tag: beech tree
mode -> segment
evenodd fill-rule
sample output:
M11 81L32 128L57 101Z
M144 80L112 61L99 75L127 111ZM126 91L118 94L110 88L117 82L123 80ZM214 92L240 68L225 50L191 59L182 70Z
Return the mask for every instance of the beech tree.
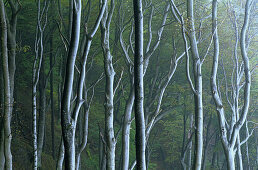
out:
M104 61L104 68L106 77L105 92L105 105L104 103L105 109L105 143L106 165L106 169L109 170L115 170L115 152L116 140L114 128L113 123L114 125L114 106L113 102L116 88L114 88L114 81L115 71L113 67L112 55L111 52L109 43L110 29L110 25L112 18L114 10L114 4L115 6L114 0L112 0L110 6L110 10L108 10L108 6L106 6L105 13L104 17L102 18L101 25L101 37L102 41L101 42L103 51Z
M107 2L106 0L101 4L101 9L98 16L92 31L88 33L87 29L87 25L85 25L86 40L83 45L82 62L78 83L77 88L77 93L75 105L73 108L71 105L71 98L73 89L74 73L75 63L76 57L78 53L79 40L81 19L81 1L80 0L76 1L73 1L72 6L73 11L72 14L72 24L71 39L68 52L66 67L66 78L64 83L64 87L61 108L61 114L62 130L64 146L65 169L79 169L80 155L86 146L87 142L87 120L83 122L86 126L84 130L83 142L79 146L78 152L76 152L75 143L75 136L78 117L81 107L85 101L84 102L83 95L83 89L85 85L86 67L88 56L90 50L92 39L96 32L99 26L105 10ZM89 111L88 107L85 112L86 112L86 116Z
M7 169L12 169L12 165L11 142L12 138L11 125L11 121L13 109L14 97L13 99L14 93L14 82L16 66L15 57L16 59L16 34L17 20L17 16L21 8L21 5L19 1L11 0L7 2L11 9L11 19L8 19L6 12L5 5L3 1L0 2L1 8L1 44L2 60L2 64L4 92L4 101L3 99L4 106L3 123L3 127L0 127L1 133L1 141L3 141L0 146L4 148L4 150L0 149L1 158L0 156L0 168L4 166ZM3 158L2 153L5 153Z
M143 20L142 5L142 1L140 0L134 0L134 6L135 38L135 46L134 67L134 73L135 105L135 113L136 135L136 159L137 163L136 165L139 170L146 170L145 150L146 142L145 144L146 139L145 134L144 108L143 109L144 103L144 97L143 76L144 72L143 67Z
M182 15L177 8L173 0L171 0L171 5L173 10L172 12L174 16L181 25L182 32L182 36L184 41L186 55L187 59L186 64L187 79L189 83L194 95L195 105L195 139L194 162L194 169L199 170L201 169L202 156L203 148L203 114L202 87L202 65L206 55L201 58L199 54L198 42L197 41L196 36L196 32L194 14L194 2L191 0L187 1L187 17L189 21L189 29L187 30L185 25L183 16ZM188 41L186 36L186 32L187 33L190 43L191 53L193 61L193 65L194 83L193 83L191 78L190 75L189 66L189 62Z
M132 37L134 32L134 23L131 21L131 31L129 36L129 40L128 45L125 41L123 37L123 32L125 31L126 27L130 22L123 23L123 16L120 25L120 44L123 50L128 71L129 75L130 83L130 92L125 106L123 122L122 129L122 141L123 139L122 146L122 165L123 169L128 169L129 165L129 158L130 130L131 124L134 119L131 115L133 110L133 106L135 97L134 86L134 65L132 60L130 56L130 50L134 56L135 52L133 46L134 42ZM158 48L160 44L164 28L167 20L169 4L166 4L161 23L160 22L155 41L152 38L153 35L152 26L154 11L154 6L151 2L144 5L144 9L151 7L149 16L147 16L148 20L148 42L145 47L144 54L144 72L143 76L144 76L148 68L150 60L154 53ZM151 113L150 108L154 104L153 100L149 100L154 96L158 96L158 94L150 93L148 96L149 101L145 105L147 106L148 110L145 114L145 124L148 124L148 119L151 115L153 119L150 122L156 118L160 112L159 112L161 101L158 108L156 115ZM177 62L182 58L180 56L176 61L173 55L172 57L170 70L168 74L168 84L171 79L177 66ZM149 127L145 132L147 136L148 136L153 126L157 121L156 120L154 124L151 122ZM163 96L165 90L167 86L166 84L163 90L157 93L162 93ZM120 13L123 13L123 8L121 3L120 6ZM130 168L131 170L136 164L136 162L134 161ZM156 81L154 81L152 87L154 89ZM160 100L162 101L162 96ZM161 82L160 85L161 87Z
M1 34L0 63L0 169L67 169L71 170L92 169L111 170L120 169L185 169L203 170L208 169L255 169L257 164L257 100L256 61L257 57L256 2L252 0L238 1L194 1L128 0L88 0L50 1L10 0L4 1L0 0L0 30Z
M71 99L73 87L74 75L74 70L75 62L77 54L79 42L80 29L81 19L81 1L79 0L75 0L77 1L72 1L73 5L72 16L72 22L71 37L67 58L66 67L66 71L63 90L63 95L61 103L61 118L62 130L62 134L64 145L64 149L65 169L70 170L76 169L75 168L75 135L77 116L78 118L78 112L74 113L72 112L71 105ZM80 106L82 103L82 101L79 101Z
M243 25L241 29L240 42L240 47L242 59L242 64L240 69L238 65L237 53L238 35L236 31L236 43L235 52L234 56L236 57L235 64L235 82L232 82L233 90L232 102L230 101L228 96L227 91L225 92L227 97L228 102L231 108L232 114L230 125L226 120L225 113L224 105L222 102L222 98L219 92L220 88L217 84L217 72L219 60L219 38L217 30L218 25L217 22L217 2L218 1L214 0L212 10L212 19L213 23L212 28L214 35L213 41L214 45L213 66L211 78L211 84L212 94L214 99L219 120L221 140L225 152L225 156L227 161L227 169L233 170L236 168L235 161L235 154L238 150L239 162L239 168L243 169L241 154L241 145L247 141L249 137L249 132L246 139L241 142L239 133L246 120L249 108L250 98L251 76L248 53L246 46L246 40L247 34L246 34L248 27L251 7L253 2L250 0L246 0L244 21ZM244 103L241 109L238 103L239 101L239 93L242 85L244 88ZM245 76L244 85L240 84L243 73Z
M48 5L49 5L47 1L44 1L44 4L42 10L41 7L41 2L37 0L36 6L37 4L37 25L35 39L35 55L32 73L33 71L32 80L32 113L33 121L32 119L33 135L33 169L38 169L39 166L41 166L41 154L43 146L44 136L44 123L45 117L44 112L46 111L41 112L41 116L39 119L39 134L37 131L37 87L39 80L40 76L40 72L42 64L44 50L43 37L44 31L46 27L47 21ZM40 99L45 101L44 96L40 96L44 99ZM44 108L46 106L41 106L41 108L43 107Z

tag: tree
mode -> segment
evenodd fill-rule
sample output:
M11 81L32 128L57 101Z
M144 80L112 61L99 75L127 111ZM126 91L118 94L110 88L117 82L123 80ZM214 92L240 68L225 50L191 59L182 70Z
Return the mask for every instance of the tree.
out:
M93 97L94 97L94 89L96 85L103 77L102 75L97 79L95 83L94 83L88 88L87 88L85 80L86 76L86 73L91 69L90 67L87 71L86 69L87 61L91 46L92 40L96 33L100 25L102 19L104 15L107 4L107 0L105 0L101 3L101 7L94 25L91 31L89 32L88 33L87 22L85 24L85 42L82 47L83 47L83 51L82 56L83 60L82 61L81 72L78 84L78 93L79 99L76 100L82 102L80 101L84 100L84 121L82 122L83 126L83 131L82 142L80 143L76 153L76 169L78 170L79 169L80 161L80 156L87 144L88 130L88 118L91 105ZM80 105L81 104L77 103L76 107L77 111L76 109L77 115L80 110ZM91 88L92 90L92 94L89 100L87 99L88 97L88 92ZM83 98L83 89L84 91L84 99Z
M173 14L174 16L181 25L182 30L182 34L185 46L185 49L187 60L186 64L187 78L194 95L195 105L195 139L194 162L194 168L195 170L199 170L201 169L201 165L203 148L203 107L202 90L203 92L202 85L202 65L206 55L205 55L202 60L199 54L198 45L198 43L196 37L195 21L194 16L194 2L191 0L187 1L187 17L189 21L189 30L186 29L183 17L180 13L175 4L173 0L171 0L171 4L173 11L174 9ZM190 76L189 65L189 61L188 44L186 36L186 32L187 33L190 43L191 53L193 61L193 63L194 85L193 83Z
M225 112L224 107L221 96L219 92L219 86L217 86L217 73L219 57L219 43L217 29L217 1L213 0L212 11L212 29L214 33L213 44L214 42L214 48L213 63L211 79L211 86L213 98L215 102L219 121L220 128L220 132L222 144L225 152L225 156L227 161L227 165L228 169L233 170L235 169L235 154L236 150L235 147L237 144L237 140L239 140L239 133L241 128L246 120L247 115L249 107L250 95L251 77L249 65L249 60L246 47L246 34L249 22L250 12L252 1L248 0L246 1L245 10L245 15L243 27L241 28L240 43L241 54L243 62L243 66L239 72L238 65L238 60L235 62L236 74L235 84L231 85L236 87L235 88L233 99L234 99L233 104L227 99L231 107L232 111L232 118L230 126L225 117ZM243 71L245 75L244 103L243 107L241 110L241 115L239 115L239 109L238 102L239 98L240 82L241 78L239 76ZM240 169L243 169L242 165L240 163ZM244 144L241 141L240 145ZM240 150L240 146L239 145L238 150Z
M101 42L103 51L104 61L104 68L106 77L105 94L105 105L104 103L105 109L105 139L104 137L105 143L106 163L106 169L109 170L115 170L115 153L116 139L113 125L114 123L114 106L113 102L116 88L114 88L114 80L115 72L113 67L112 58L111 52L109 44L110 29L110 25L114 11L114 0L112 0L111 3L111 8L109 12L108 10L108 6L106 6L105 13L104 17L102 18L101 25L101 37L102 41Z
M143 43L143 22L142 5L142 1L140 0L135 0L133 1L134 7L134 11L135 33L135 46L134 67L134 82L135 88L134 86L135 92L135 113L136 135L136 159L137 163L136 165L138 170L145 170L146 168L145 151L145 144L146 146L145 139L146 141L145 134L145 127L143 101L144 103L144 97L143 76Z
M41 8L41 2L37 0L37 23L35 39L35 55L32 73L33 71L32 80L32 113L33 121L32 119L33 135L33 168L34 170L38 169L39 166L41 166L41 154L43 146L44 136L44 126L45 114L44 105L40 107L42 108L43 106L43 110L41 110L41 116L39 119L39 133L37 131L37 87L39 80L40 76L40 72L42 64L44 48L43 41L43 34L46 27L47 21L48 6L48 2L44 0L44 5L42 9ZM41 101L45 102L44 93L42 97L41 95ZM45 84L45 80L43 78L43 84ZM39 138L38 139L38 134L39 134ZM44 89L44 87L41 88Z
M88 105L85 111L84 131L83 136L83 140L80 144L77 153L75 146L75 136L78 117L82 105L87 99L87 90L85 88L85 99L83 99L83 90L85 85L86 67L88 56L90 50L91 44L93 38L96 33L99 26L105 10L107 2L106 0L101 4L101 8L92 31L88 33L86 22L85 25L85 42L83 43L82 62L77 88L77 95L75 105L76 106L72 107L71 98L73 88L74 74L75 62L78 51L81 17L81 1L80 0L76 1L73 1L73 15L72 24L71 39L69 47L68 56L66 66L66 78L64 83L64 87L61 108L61 112L62 131L64 144L65 154L64 156L65 160L65 169L79 169L80 156L82 152L85 148L87 143L87 133L88 129L87 124L88 124L87 119L91 101L93 96L91 98L89 103L85 103Z
M122 165L123 169L128 169L129 165L129 152L130 136L130 132L131 122L135 119L130 117L133 110L133 106L135 98L134 81L134 65L131 59L129 50L129 48L134 56L135 52L133 48L133 43L134 45L133 39L134 25L131 21L131 32L130 32L128 45L127 46L123 38L123 33L126 29L126 25L130 23L131 18L127 23L123 23L124 18L122 17L120 25L120 44L124 53L126 64L128 69L130 85L129 87L130 91L126 103L124 114L122 129ZM145 132L148 137L151 131L151 130L157 121L158 115L160 112L160 108L162 100L165 90L169 83L176 69L178 61L181 59L181 56L176 59L176 56L173 54L170 67L168 74L168 79L162 79L162 83L158 84L163 89L156 94L151 92L148 96L147 101L144 105L146 106L146 111L144 115L146 126L148 123L148 118L152 116L149 125ZM163 15L162 16L162 20L160 24L157 33L156 38L153 42L152 36L153 36L152 26L154 11L154 4L151 2L145 4L144 9L148 9L150 6L150 14L145 18L148 18L148 42L145 47L143 65L143 77L144 77L148 68L150 60L153 55L158 48L160 44L167 18L168 15L169 5L170 4L166 3ZM161 95L158 100L159 100L158 105L156 110L152 112L150 109L154 104L152 97L156 97L160 94ZM136 165L136 161L134 161L130 168L131 169ZM120 4L120 13L123 13L122 4ZM151 85L152 91L155 86L156 81ZM160 120L162 116L160 116L159 119Z
M16 67L15 65L16 49L16 32L17 20L17 16L21 8L20 2L11 0L7 2L11 8L11 19L9 20L6 14L5 10L5 6L2 0L0 3L1 7L1 40L2 62L4 89L4 116L3 127L3 131L1 130L3 136L4 144L5 166L6 169L12 169L12 165L11 142L12 138L11 129L11 120L12 116L14 99L13 100L14 84L14 79ZM1 162L3 161L3 157L1 157Z
M11 118L11 109L10 105L12 105L11 92L10 86L9 71L8 56L7 37L7 28L8 30L5 11L5 7L3 1L0 1L1 13L1 45L2 57L2 61L4 84L4 146L5 164L5 168L8 169L12 169L12 164L11 143L11 130L10 126Z
M72 22L71 37L67 58L66 67L66 71L63 90L63 94L61 104L61 116L62 134L64 145L65 155L64 153L65 165L65 169L67 170L71 170L75 169L75 136L76 124L78 113L74 114L72 111L71 106L71 97L73 88L74 74L74 70L75 62L77 54L79 42L80 29L81 17L81 2L80 0L76 0L71 3L73 3ZM79 101L80 104L82 104L82 101Z

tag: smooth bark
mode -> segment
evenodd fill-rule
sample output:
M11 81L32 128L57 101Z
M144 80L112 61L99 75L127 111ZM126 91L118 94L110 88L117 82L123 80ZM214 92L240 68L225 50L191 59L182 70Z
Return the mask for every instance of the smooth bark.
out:
M187 30L186 29L184 21L183 15L181 15L173 0L171 0L171 4L172 12L176 20L181 24L182 34L184 42L186 57L187 60L186 63L187 79L189 83L194 95L195 111L195 138L194 157L193 166L195 170L200 170L201 168L202 159L203 145L203 113L202 86L202 65L205 58L204 57L202 61L199 54L198 43L196 37L194 11L193 6L194 8L194 4L193 0L188 0L187 3L187 14L189 27L189 31ZM186 36L186 32L188 36L190 41L190 48L193 60L193 66L194 84L192 81L190 76L189 65L190 61L189 63L188 42Z
M136 138L135 136L136 144L136 159L137 163L136 165L138 170L145 170L146 168L145 153L145 130L144 109L144 97L143 76L143 20L142 5L142 1L140 0L135 0L133 1L134 11L135 33L135 46L134 67L135 99L135 114L136 134Z
M195 124L196 128L195 133L195 141L194 160L194 165L193 165L195 170L199 170L201 169L203 146L203 111L202 90L202 63L199 54L195 32L194 11L193 6L194 8L194 4L193 0L189 0L188 2L187 0L187 15L189 20L190 28L189 37L192 55L193 57L193 63L194 81L195 89L194 93L195 107Z
M213 67L212 68L211 83L212 95L215 102L217 112L219 120L220 130L221 139L225 154L227 162L227 166L229 170L235 170L235 154L236 152L235 147L240 140L239 136L239 132L241 128L246 120L247 115L249 107L250 95L250 91L251 81L249 63L249 59L247 55L246 44L245 45L246 39L246 33L249 21L251 4L251 0L246 0L245 10L245 14L244 23L241 31L240 42L241 55L242 57L245 76L244 102L243 108L242 109L242 113L238 115L238 95L235 95L233 107L237 109L232 109L232 119L230 127L229 133L227 133L226 121L225 117L224 108L221 97L218 92L217 79L217 74L219 54L219 45L217 29L217 1L213 0L212 11L212 29L214 33L213 40L214 44ZM234 94L238 94L239 84L237 81L235 85L237 91L234 92ZM238 75L235 80L238 81ZM240 151L241 147L238 147L239 152ZM236 74L239 74L238 69ZM234 67L237 68L237 65ZM227 103L231 104L230 102ZM236 53L235 56L236 58Z
M108 11L108 6L106 6L105 13L104 17L102 18L101 25L101 43L103 51L104 61L104 69L106 77L105 90L105 101L104 105L105 109L105 129L106 159L106 169L109 170L115 170L115 154L116 140L114 132L114 125L113 127L114 121L114 94L115 96L114 81L115 71L113 67L113 60L112 62L113 57L111 53L109 42L110 30L110 25L112 18L114 10L114 0L111 1L110 11Z
M124 117L123 123L122 136L122 169L128 169L129 167L129 157L130 149L129 151L130 145L130 135L131 119L131 115L133 108L135 97L134 91L134 87L131 87L130 90L130 92L128 100L126 102ZM135 86L134 85L132 81L134 80L131 80L131 86Z
M38 155L38 144L37 125L37 86L39 81L40 73L43 57L44 48L43 41L43 34L47 23L47 19L48 5L47 1L44 1L44 5L41 11L41 4L39 0L38 0L36 4L37 4L37 26L36 30L35 47L35 56L33 64L32 73L32 125L33 149L33 170L37 170L38 166L39 160L40 155ZM40 142L40 149L39 154L41 154L43 145L44 133L44 121L41 125L42 128L39 129L40 136L39 140L43 142ZM45 15L44 22L40 19ZM41 118L44 118L44 114L41 114ZM38 121L42 121L42 119L40 120Z
M64 153L64 146L62 138L61 139L59 147L58 159L57 160L56 170L62 170L63 168Z
M75 122L77 122L77 118L82 104L83 98L83 89L84 91L84 99L85 101L83 102L84 106L84 120L82 120L83 124L83 132L82 137L81 135L82 140L79 144L76 154L76 169L79 169L80 163L80 156L83 151L86 147L87 143L88 131L88 118L90 110L90 106L94 95L94 88L99 81L103 78L102 76L88 89L87 90L85 81L86 75L86 69L87 61L91 46L92 40L98 29L100 25L100 23L103 17L107 4L107 0L106 0L101 4L101 8L93 28L88 34L87 25L85 25L85 31L86 37L85 42L83 48L84 48L82 54L82 65L80 73L80 76L78 84L78 90L77 95L78 97L76 105L73 116L75 120ZM87 99L88 91L91 87L92 89L92 94L89 100Z
M9 76L9 69L8 58L7 35L8 28L7 27L7 22L6 18L4 2L1 0L0 3L0 9L1 29L1 48L2 68L3 72L4 92L4 120L3 124L4 128L4 145L5 165L5 169L10 170L12 169L12 162L11 145L11 141L12 137L10 124L11 122L12 103L11 94L11 84Z
M66 71L64 84L63 93L61 104L61 118L62 134L64 145L65 153L64 157L65 161L65 169L68 170L74 170L75 168L75 136L76 124L76 120L73 119L71 115L71 99L73 87L74 74L74 70L75 62L77 54L79 42L80 29L81 17L81 1L79 0L74 0L73 3L73 8L72 17L73 15L71 34L71 39L68 52L66 66Z

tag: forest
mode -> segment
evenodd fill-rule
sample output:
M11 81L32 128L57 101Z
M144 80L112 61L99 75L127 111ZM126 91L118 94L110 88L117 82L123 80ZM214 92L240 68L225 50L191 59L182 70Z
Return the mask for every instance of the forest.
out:
M0 0L0 116L0 170L155 170L258 170L258 55L258 0L82 0Z

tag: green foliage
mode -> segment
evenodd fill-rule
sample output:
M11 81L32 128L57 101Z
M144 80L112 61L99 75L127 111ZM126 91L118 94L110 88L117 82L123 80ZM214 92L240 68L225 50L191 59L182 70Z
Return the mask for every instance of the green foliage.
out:
M14 169L24 170L31 169L32 160L31 127L31 87L32 67L35 54L34 50L37 13L35 2L30 0L22 0L22 10L18 13L17 36L16 78L15 101L16 109L13 114L12 131L13 135L12 150L14 161ZM176 107L155 125L150 135L149 143L151 151L149 170L174 168L181 169L180 163L183 138L183 118L186 117L186 131L190 131L190 115L194 113L194 98L186 77L185 62L185 55L179 62L175 74L166 90L162 106L162 110L168 107ZM65 69L61 69L65 66L67 53L60 34L67 38L69 17L69 1L61 0L62 19L58 12L57 3L53 1L53 5L49 9L49 21L44 36L45 76L50 71L49 60L50 52L55 56L55 64L53 69L54 83L55 148L57 154L61 135L60 108L58 86L63 82ZM159 91L158 84L168 73L171 57L176 53L178 58L184 51L184 46L181 34L181 26L170 13L161 39L160 46L150 59L149 67L144 79L145 87L145 97L151 93L150 83L154 80L157 67L159 67L158 79L155 85L154 92ZM123 119L125 104L130 91L128 70L125 63L124 55L119 43L118 27L123 17L124 24L128 22L123 33L125 44L129 45L128 39L131 29L129 20L133 14L132 1L123 0L122 12L117 8L115 10L110 30L110 43L114 66L116 73L115 80L116 84L123 69L124 73L121 84L123 85L119 111L117 116L120 121ZM223 2L219 2L218 20L219 24L218 29L220 48L220 57L223 61L225 69L226 79L221 66L221 59L218 74L218 81L228 122L230 122L231 111L226 99L226 82L230 85L234 64L231 58L235 43L235 33L232 27L230 10ZM95 95L90 110L88 144L81 157L81 169L99 169L99 130L104 128L105 111L104 113L104 105L105 77L95 88ZM208 119L212 114L212 131L218 130L217 116L210 90L210 79L212 64L212 46L204 62L202 71L203 81L203 91L205 126ZM101 32L99 29L93 39L91 50L89 54L87 69L93 66L87 73L86 84L89 88L102 73L104 65L101 44ZM208 0L200 0L195 6L196 32L201 31L204 40L199 43L200 56L204 56L211 39L211 18L204 19L201 30L199 26L199 18L210 15L211 6ZM51 117L49 104L46 117L46 139L42 157L43 169L55 169L56 162L51 155ZM258 118L256 109L258 104L258 77L257 70L254 69L252 77L250 112L248 119L257 122ZM152 48L157 35L166 1L153 0L154 10L152 25ZM254 37L248 51L251 67L257 67L257 36ZM130 135L130 166L136 158L135 143L135 123L133 120ZM95 22L99 8L99 1L92 0L90 17L87 24L90 31ZM212 138L208 153L215 152L224 160L221 142L217 142ZM249 140L249 151L251 164L254 165L256 157L256 145L254 135ZM144 10L144 48L148 41L148 20L151 7ZM186 27L189 31L189 22L186 11L186 3L175 1L185 20ZM117 142L116 150L117 158L116 165L118 165L121 151L121 132ZM240 17L238 24L240 29L243 22L241 9L241 5L237 3L236 7ZM46 92L48 105L50 97L50 86L48 81ZM87 16L86 1L83 1L83 17ZM50 51L49 39L53 33L53 51ZM77 55L76 66L80 68L81 55ZM114 124L116 133L120 128L120 124L116 120ZM84 22L81 26L81 40L85 34L84 29ZM157 99L149 110L154 111L157 104ZM241 132L241 139L245 139L245 128ZM207 164L207 169L211 167L210 155ZM129 48L129 54L132 60L134 55ZM242 60L238 48L239 64ZM192 61L190 61L190 70L193 70ZM6 13L11 16L9 6ZM254 128L254 124L250 123L249 128ZM116 7L119 5L120 1L116 1ZM253 31L250 26L250 33L256 33ZM60 31L56 26L60 23ZM74 85L75 87L78 81L76 78ZM89 90L88 97L93 92ZM238 103L243 104L242 98ZM229 87L229 94L233 91ZM241 98L244 93L241 89ZM175 50L173 46L173 40L175 44ZM245 153L243 144L243 156ZM78 75L77 69L74 74ZM116 102L118 97L114 96ZM203 129L205 135L207 130ZM191 74L192 79L195 76Z

